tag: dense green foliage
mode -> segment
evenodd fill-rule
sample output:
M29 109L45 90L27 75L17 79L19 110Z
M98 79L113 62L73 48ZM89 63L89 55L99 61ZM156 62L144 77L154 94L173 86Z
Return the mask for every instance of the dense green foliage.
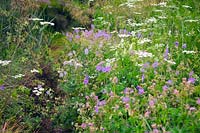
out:
M152 133L163 132L169 132L173 133L180 132L186 133L190 132L195 133L200 132L200 56L199 52L200 48L200 4L198 0L186 1L168 0L164 1L154 0L110 0L106 1L96 0L66 0L61 1L53 0L40 0L34 2L30 0L1 0L0 5L0 93L0 132L50 132L54 133L81 132L148 132Z

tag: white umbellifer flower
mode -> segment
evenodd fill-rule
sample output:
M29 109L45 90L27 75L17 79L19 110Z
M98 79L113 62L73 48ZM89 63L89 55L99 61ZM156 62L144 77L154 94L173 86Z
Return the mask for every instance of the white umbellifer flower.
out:
M36 69L34 69L30 71L32 72L30 73L38 73L40 72Z
M121 38L126 38L132 36L128 34L119 34L117 35Z
M154 10L154 12L163 12L163 10Z
M43 19L37 18L29 18L29 20L34 21L43 21Z
M182 7L187 8L193 8L190 6L186 5L182 5Z
M34 87L34 90L32 92L36 95L38 96L41 95L44 90L45 89L41 86L43 85L39 85L36 87Z
M79 67L83 67L83 65L77 61L73 59L72 59L68 61L64 61L63 65L68 65L76 67L74 68L77 69Z
M154 4L150 4L153 6L157 6L166 7L167 3L165 2L160 2L162 3Z
M72 27L73 30L84 30L86 28L80 27Z
M197 53L194 51L189 51L185 50L183 51L182 52L182 53L191 54Z
M8 64L12 61L8 60L3 60L5 61L0 60L0 64L3 66L9 65Z
M135 51L135 54L139 56L140 57L152 57L155 56L151 53L144 51Z
M44 88L38 88L39 91L44 91Z
M147 43L151 43L152 41L151 40L147 38L144 38L138 41L138 43L142 45L142 44Z
M148 19L147 18L146 23L156 23L157 22L156 18L152 17Z
M156 49L157 48L164 47L166 45L164 44L155 44Z
M18 78L20 78L26 75L21 74L17 74L19 75L11 76L16 79Z
M200 20L185 20L185 22L198 22Z
M177 63L171 60L163 59L170 64L176 65L175 64Z
M41 25L49 25L54 26L55 24L51 22L45 22L47 21L43 22L40 22Z
M159 19L167 19L167 17L163 16L158 16Z

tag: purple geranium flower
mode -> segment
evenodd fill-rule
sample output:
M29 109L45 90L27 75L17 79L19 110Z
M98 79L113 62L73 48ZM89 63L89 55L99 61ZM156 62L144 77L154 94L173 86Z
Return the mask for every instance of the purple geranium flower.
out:
M158 67L158 65L159 65L157 61L155 61L152 65L152 66L154 69Z
M177 40L175 43L176 48L177 46L178 48L179 43Z
M5 88L4 84L3 86L2 84L0 87L0 90L4 90Z
M135 87L138 89L138 93L141 95L144 94L144 89L140 86Z
M98 102L98 106L102 106L106 105L106 102L107 101L103 100Z
M105 67L103 67L102 70L102 72L110 72L111 71L111 67L109 66Z
M100 112L99 111L99 107L98 106L94 106L96 107L94 108L96 113Z
M187 47L186 43L185 45L184 43L182 46L183 49L186 49Z
M82 123L81 126L81 128L85 129L87 126L87 124L86 123Z
M167 83L169 85L173 85L173 81L172 80L168 80Z
M167 87L169 86L165 85L162 87L163 91L165 91L169 88Z
M86 86L89 82L89 76L85 76L84 81L84 83Z
M124 103L128 103L130 100L130 98L128 97L123 97L122 100Z
M196 80L197 79L191 77L188 79L188 83L190 83L194 84Z
M196 102L199 106L200 104L200 98L198 98Z

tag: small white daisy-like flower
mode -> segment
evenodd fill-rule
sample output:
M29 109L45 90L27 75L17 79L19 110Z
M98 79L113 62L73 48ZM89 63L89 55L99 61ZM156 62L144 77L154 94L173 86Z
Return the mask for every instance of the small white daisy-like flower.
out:
M170 64L175 65L177 63L171 60L163 59Z
M40 22L41 25L49 25L54 26L55 24L51 22L49 22L43 21L45 22Z
M186 5L182 5L182 7L186 8L190 8L191 9L193 7Z
M30 71L32 72L30 73L38 73L40 72L36 69L34 69Z
M43 19L37 18L29 18L29 20L34 21L43 21Z
M0 64L3 66L9 65L8 64L12 61L8 60L3 60L5 61L0 60Z
M132 36L128 34L119 34L117 35L121 38L126 38Z
M185 20L185 22L198 22L200 20Z
M142 58L143 57L152 57L155 56L151 53L144 51L135 51L135 54Z
M72 27L73 30L84 30L86 28L80 27Z
M151 43L152 41L151 40L147 38L144 38L138 41L139 44Z
M194 51L189 51L185 50L183 51L182 52L182 53L191 54L197 53Z
M16 79L19 78L26 76L22 74L17 74L19 75L11 76Z

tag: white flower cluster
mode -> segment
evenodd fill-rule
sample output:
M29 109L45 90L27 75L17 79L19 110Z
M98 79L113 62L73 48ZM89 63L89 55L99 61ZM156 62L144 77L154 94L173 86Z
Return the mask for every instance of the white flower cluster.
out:
M166 45L164 44L155 44L156 49L157 48L164 47Z
M157 19L153 17L152 17L148 19L147 18L146 23L156 23L157 21Z
M162 2L157 4L152 4L152 6L156 6L165 7L167 6L167 3L166 2Z
M68 74L67 73L67 72L62 69L60 70L58 70L59 76L59 77L63 77Z
M16 79L19 78L26 76L22 74L17 74L19 75L11 76Z
M200 20L194 20L190 19L192 20L185 20L185 22L198 22Z
M44 88L40 85L36 86L38 87L34 87L33 93L38 96L42 94L44 90Z
M31 73L39 73L39 70L35 69L31 70Z
M81 27L72 27L73 30L85 30L85 28Z
M8 65L11 61L7 60L2 61L1 59L0 61L0 65L4 66Z
M55 24L51 22L43 21L45 22L40 22L41 25L49 25L54 26Z
M185 50L183 51L182 52L182 53L191 54L197 53L194 51L189 51Z
M177 63L171 60L163 59L170 64L175 65Z
M143 57L152 57L155 56L151 53L144 51L135 51L135 54L142 58Z
M182 5L182 7L187 8L193 9L192 8L192 7L187 5Z
M78 67L83 67L83 65L74 59L72 59L68 61L64 61L63 64L63 65L67 65L74 66L76 70Z
M29 18L30 21L43 21L43 19L37 18Z
M121 38L126 38L132 36L128 34L119 34L117 35Z
M151 40L147 38L142 38L144 39L141 39L137 42L141 45L147 43L151 43L152 41Z

